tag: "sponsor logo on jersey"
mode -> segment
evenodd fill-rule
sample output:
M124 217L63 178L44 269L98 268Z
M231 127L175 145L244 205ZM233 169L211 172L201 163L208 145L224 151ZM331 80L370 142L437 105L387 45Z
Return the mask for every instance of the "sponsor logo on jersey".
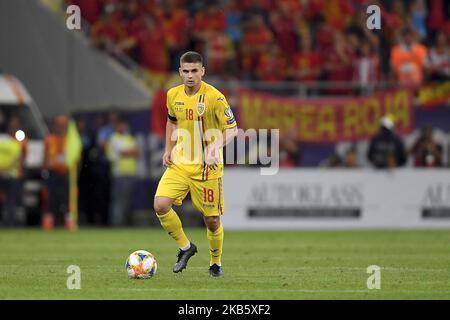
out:
M180 105L184 106L184 102L177 101L176 103L175 101L175 106Z

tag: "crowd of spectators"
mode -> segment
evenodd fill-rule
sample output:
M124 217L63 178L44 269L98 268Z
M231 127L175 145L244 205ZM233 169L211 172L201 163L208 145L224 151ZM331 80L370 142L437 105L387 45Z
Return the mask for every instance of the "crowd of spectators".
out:
M415 85L426 79L448 79L450 75L449 47L450 25L450 4L444 0L394 0L390 1L366 0L215 0L66 0L67 2L79 5L84 19L90 24L90 37L93 45L99 48L112 47L115 52L127 54L155 78L163 82L170 73L177 70L180 55L187 50L196 50L205 56L208 74L222 79L261 80L266 82L327 80L332 81L354 81L364 85L371 82L395 80ZM382 30L369 30L366 24L368 17L367 6L376 4L381 8Z
M361 154L358 149L358 144L353 144L348 147L342 152L337 152L327 159L322 162L321 166L331 168L360 168L365 166L363 160L367 160L367 164L377 169L391 169L409 166L417 168L441 168L450 166L444 159L444 146L446 140L438 139L434 128L430 126L422 128L414 138L410 144L405 143L405 139L395 132L395 121L390 116L385 116L380 119L380 125L378 133L372 137L368 143L366 151Z

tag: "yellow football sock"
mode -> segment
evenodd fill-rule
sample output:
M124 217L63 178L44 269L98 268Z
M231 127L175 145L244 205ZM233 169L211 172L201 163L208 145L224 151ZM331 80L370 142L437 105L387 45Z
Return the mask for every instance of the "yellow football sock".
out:
M211 230L207 229L207 237L209 241L210 249L210 257L211 255L210 265L216 264L220 266L221 264L222 249L223 245L224 233L222 223L219 228L214 232L210 231Z
M176 212L172 209L167 213L163 215L156 214L158 217L162 226L169 234L176 241L180 248L186 248L190 243L183 230L181 221L178 216Z

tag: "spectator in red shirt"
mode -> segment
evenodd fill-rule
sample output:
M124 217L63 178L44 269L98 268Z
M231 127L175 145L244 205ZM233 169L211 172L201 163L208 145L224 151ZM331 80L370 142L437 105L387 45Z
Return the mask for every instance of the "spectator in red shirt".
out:
M215 31L224 32L226 29L226 18L224 13L218 6L211 4L206 9L197 12L194 18L193 32L196 34L201 34L210 32ZM208 37L205 34L204 37Z
M337 82L351 82L353 75L353 62L356 56L354 47L350 43L349 39L341 32L336 32L333 36L333 48L328 52L323 52L323 60L325 61L324 66L326 74L326 80ZM328 91L331 94L348 94L352 92L347 89L343 89L335 88Z
M322 72L322 60L321 56L318 52L313 50L312 45L312 40L308 32L303 32L300 38L300 52L294 55L292 64L294 68L291 72L291 76L294 80L301 81L314 81L318 80Z
M314 20L315 28L315 37L317 49L321 52L325 52L329 50L333 47L333 35L336 31L329 25L328 25L323 17L324 16L319 16Z
M136 34L135 40L137 43L139 55L139 62L142 67L151 72L164 75L169 71L169 67L168 54L166 46L164 33L161 25L156 24L156 20L148 15L143 19L144 23L144 27Z
M122 13L123 18L126 29L128 34L134 34L135 32L143 27L143 23L142 19L145 14L145 10L142 9L138 0L132 0L125 3Z
M212 34L224 33L227 27L225 14L215 5L209 5L206 9L198 11L195 15L193 23L193 29L192 36L196 42L195 47L197 51L201 52L205 52L206 48L208 45L206 42L210 39Z
M205 54L206 62L208 66L208 73L213 75L225 77L233 77L232 73L236 71L235 63L236 53L232 41L227 34L216 31L212 31L209 36L206 42Z
M135 37L144 27L143 17L145 12L144 10L141 10L140 3L136 0L132 0L125 3L122 12L121 20L126 33L126 35L117 45L120 50L135 61L139 60L138 53L139 55L138 48L135 41Z
M291 59L294 54L297 50L297 36L295 32L295 28L294 23L293 14L290 10L289 3L285 2L281 2L280 5L279 10L273 11L270 16L270 20L273 32L276 40L282 52L290 59Z
M324 10L324 2L327 0L309 0L305 1L300 1L300 7L299 11L303 13L308 19L313 19L317 17L321 16Z
M263 18L260 16L254 16L244 27L242 43L246 45L241 45L240 49L241 61L241 71L244 78L251 78L258 62L260 55L266 50L273 40L273 35L264 22Z
M110 46L112 46L118 43L126 37L126 31L122 22L120 18L120 12L115 8L113 13L106 10L102 15L100 19L93 25L91 33L91 41L92 45L101 49Z
M245 31L243 40L246 45L246 47L250 47L256 51L261 52L271 43L274 37L272 33L269 29L265 24L261 16L254 16L250 22L249 26Z
M160 12L160 16L158 20L158 24L162 24L164 31L165 40L169 50L171 70L178 70L179 64L179 59L182 53L188 47L189 38L185 35L190 26L190 19L187 11L180 1L177 3L172 0L163 2L163 8Z
M256 69L256 73L257 79L267 82L277 82L281 81L285 79L286 71L286 60L282 54L277 44L275 42L270 44L264 52L260 55Z
M381 14L383 21L383 26L385 26L383 32L386 39L388 43L395 43L397 31L402 29L405 27L406 17L403 2L398 0L394 0L392 7L392 10L387 10L382 4L381 9Z
M330 25L333 29L338 30L342 30L348 25L351 20L351 16L353 15L353 10L350 1L334 0L326 0L323 5L324 9L323 14L328 25Z

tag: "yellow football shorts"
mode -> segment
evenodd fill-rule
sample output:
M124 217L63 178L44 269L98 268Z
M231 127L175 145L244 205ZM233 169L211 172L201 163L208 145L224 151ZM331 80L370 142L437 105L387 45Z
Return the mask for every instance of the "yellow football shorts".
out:
M220 178L204 181L191 179L178 170L168 167L159 182L155 197L161 196L175 199L174 204L180 206L183 200L190 191L193 206L205 216L219 216L224 214L224 202L222 178Z

